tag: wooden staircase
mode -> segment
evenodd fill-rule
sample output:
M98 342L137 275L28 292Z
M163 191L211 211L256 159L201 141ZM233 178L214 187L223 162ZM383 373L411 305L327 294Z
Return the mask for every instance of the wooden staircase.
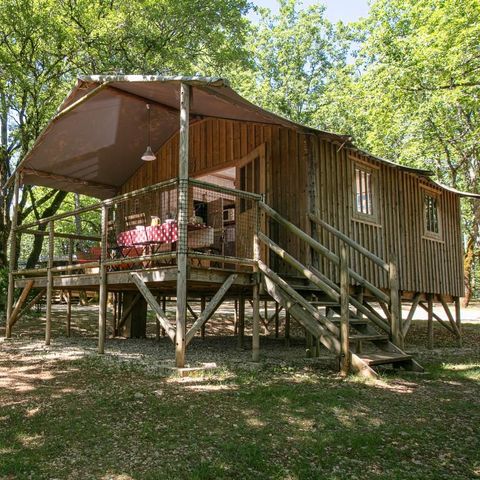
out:
M357 273L349 269L345 258L338 256L261 201L260 208L271 218L306 242L312 250L324 256L338 267L341 279L343 273L344 283L339 286L312 265L304 265L278 245L264 233L258 232L258 241L262 243L303 276L307 283L303 285L292 284L288 282L258 258L257 263L263 289L280 305L287 311L316 339L329 350L338 356L342 365L365 376L377 376L374 367L387 365L408 370L424 371L412 356L403 351L403 339L401 335L401 308L398 289L398 280L393 279L391 292L387 293L368 282ZM395 265L388 264L328 225L329 232L338 234L341 241L366 256L391 274L395 272ZM353 282L362 286L382 308L376 310L371 304L352 295L349 286ZM316 288L326 300L318 300L313 293Z

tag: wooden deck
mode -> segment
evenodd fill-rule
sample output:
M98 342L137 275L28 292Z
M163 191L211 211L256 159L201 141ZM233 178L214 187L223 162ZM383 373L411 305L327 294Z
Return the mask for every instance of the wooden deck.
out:
M132 281L131 274L133 272L138 275L141 279L150 289L164 293L171 292L175 295L178 275L177 266L164 266L139 270L132 270L112 271L107 273L107 289L113 291L138 290ZM188 291L189 296L199 294L207 295L216 293L220 285L224 283L228 277L235 273L236 277L231 288L231 294L246 290L250 291L254 284L252 272L245 272L228 269L193 267L189 267L187 271ZM99 290L101 278L99 273L91 274L81 273L58 275L53 277L53 288L65 290L87 290L94 291ZM47 286L47 276L34 276L30 275L23 278L17 278L14 285L18 288L24 288L30 280L34 280L34 288L43 288Z

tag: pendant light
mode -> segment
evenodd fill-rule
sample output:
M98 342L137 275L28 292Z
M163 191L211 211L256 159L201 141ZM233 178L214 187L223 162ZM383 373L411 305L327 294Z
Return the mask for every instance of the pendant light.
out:
M150 105L146 103L146 106L148 114L148 145L145 152L144 153L141 158L141 160L146 161L152 161L156 160L156 157L154 153L151 148L151 134L150 129L151 131L150 120Z

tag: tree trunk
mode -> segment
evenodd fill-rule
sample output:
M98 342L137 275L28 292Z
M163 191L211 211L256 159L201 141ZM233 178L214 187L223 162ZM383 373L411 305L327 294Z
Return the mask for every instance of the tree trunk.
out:
M44 236L36 235L34 238L33 247L31 252L27 260L26 268L29 269L34 268L37 263L42 249ZM58 191L55 195L51 204L44 211L41 218L46 218L55 214L68 193L63 191ZM44 224L39 226L39 230L45 230L48 224Z

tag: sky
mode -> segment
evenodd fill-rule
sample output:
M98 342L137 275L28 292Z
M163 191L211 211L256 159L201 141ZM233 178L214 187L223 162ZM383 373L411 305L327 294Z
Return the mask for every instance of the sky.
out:
M340 20L347 22L354 21L367 15L368 11L368 0L303 0L303 5L306 6L317 3L321 3L325 4L327 8L326 13L327 18L332 22L336 22ZM252 0L256 5L269 8L272 10L277 10L278 5L277 0Z

